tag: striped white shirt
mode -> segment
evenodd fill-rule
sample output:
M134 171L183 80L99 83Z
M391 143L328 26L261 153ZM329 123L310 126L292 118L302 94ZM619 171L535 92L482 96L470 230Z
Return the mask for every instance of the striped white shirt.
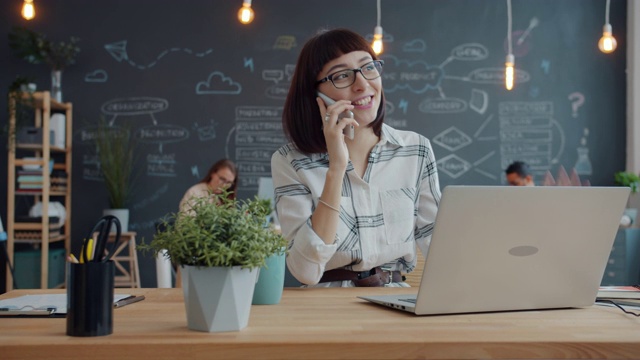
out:
M335 243L328 245L315 233L311 225L311 215L319 203L329 165L328 155L324 153L307 156L296 150L293 144L284 145L272 155L272 174L275 191L276 208L283 234L289 242L287 265L293 276L304 284L314 285L320 280L324 271L339 268L355 271L366 271L380 265L405 272L412 271L416 263L416 242L426 255L441 194L434 155L429 140L414 132L396 130L383 124L381 138L371 151L363 178L357 175L350 162L347 168L342 187L339 222ZM334 284L330 286L352 286L350 281Z

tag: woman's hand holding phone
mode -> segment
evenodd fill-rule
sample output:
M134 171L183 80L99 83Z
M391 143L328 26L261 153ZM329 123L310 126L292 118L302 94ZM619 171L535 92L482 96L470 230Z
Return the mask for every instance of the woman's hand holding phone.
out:
M328 155L330 160L329 167L339 174L344 174L349 161L349 151L345 141L344 128L354 126L353 123L357 124L353 118L348 119L346 118L339 122L338 115L345 111L343 109L350 110L346 107L353 107L346 101L341 101L327 106L322 99L317 99L318 108L322 117L323 126L322 129L325 138ZM327 114L329 114L326 119Z
M343 134L349 139L353 140L355 135L354 124L346 124L343 129ZM345 118L349 118L354 119L354 113L349 109L345 109L339 113L337 119L336 124L340 124L340 119ZM328 108L330 106L336 104L336 101L332 99L326 95L318 91L318 96L323 100L327 107L326 111L332 112Z

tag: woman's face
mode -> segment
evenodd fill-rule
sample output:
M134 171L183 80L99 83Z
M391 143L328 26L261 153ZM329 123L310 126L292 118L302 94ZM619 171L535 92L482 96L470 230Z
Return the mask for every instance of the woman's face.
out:
M235 175L233 173L230 169L226 167L222 167L217 171L213 173L210 180L208 184L209 188L216 194L221 193L222 190L230 187L233 183L235 179Z
M382 95L382 84L381 77L371 80L365 79L360 72L355 72L355 82L349 86L337 89L331 81L327 81L318 85L318 90L335 100L349 100L355 107L353 110L356 121L361 125L367 125L374 121L376 118ZM370 65L373 60L370 54L365 51L355 51L343 55L328 62L317 76L318 81L337 72L354 69L359 69L366 65Z

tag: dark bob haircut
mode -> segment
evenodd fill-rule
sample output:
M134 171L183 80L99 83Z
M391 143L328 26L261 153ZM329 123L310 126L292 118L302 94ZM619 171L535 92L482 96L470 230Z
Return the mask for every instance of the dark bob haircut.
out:
M318 33L305 44L299 55L283 111L283 129L289 140L304 154L322 153L326 152L326 144L323 132L321 131L322 121L316 100L317 96L317 76L328 62L350 52L363 51L369 53L374 60L378 60L369 43L360 35L350 30L344 29L335 29ZM377 136L380 136L385 110L384 94L382 92L381 100L376 119L369 125Z

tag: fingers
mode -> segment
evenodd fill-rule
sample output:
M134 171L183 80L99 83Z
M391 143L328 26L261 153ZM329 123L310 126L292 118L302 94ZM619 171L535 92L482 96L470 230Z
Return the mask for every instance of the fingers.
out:
M340 115L346 111L350 111L354 109L354 107L349 101L345 100L340 100L334 103L327 106L323 100L319 97L317 97L316 100L318 104L321 116L324 122L329 122L329 120L333 120L333 122L337 122L339 116L344 118L344 115ZM350 117L353 118L352 114Z

